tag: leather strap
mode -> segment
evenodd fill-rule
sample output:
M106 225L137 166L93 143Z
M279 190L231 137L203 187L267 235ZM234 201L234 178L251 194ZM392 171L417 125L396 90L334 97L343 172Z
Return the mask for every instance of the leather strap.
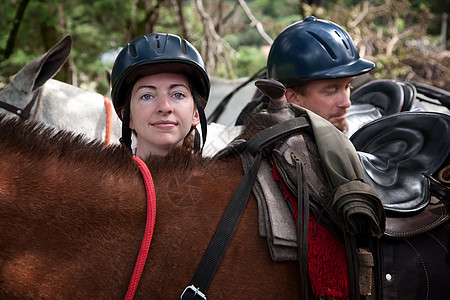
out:
M360 299L359 282L359 265L358 256L355 249L357 249L355 235L350 234L344 231L344 238L346 247L348 266L350 289L350 299Z
M298 205L297 228L298 257L299 261L300 281L302 299L308 299L308 281L304 279L308 277L308 242L309 220L309 195L308 186L305 174L302 163L300 161L296 161L297 178L298 194Z

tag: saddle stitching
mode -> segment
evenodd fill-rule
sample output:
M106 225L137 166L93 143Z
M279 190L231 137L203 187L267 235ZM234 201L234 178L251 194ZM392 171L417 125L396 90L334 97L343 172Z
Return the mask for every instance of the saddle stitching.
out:
M426 279L426 298L424 299L429 299L430 285L430 281L426 266L421 255L420 254L417 250L411 243L408 239L403 240L412 248L417 255L421 263L422 264Z
M425 233L428 235L440 245L444 250L448 255L449 253L448 249L446 249L446 247L432 234L428 232Z
M434 221L414 230L410 231L395 232L388 230L385 231L385 234L387 234L392 237L398 237L396 238L402 237L406 237L417 234L421 233L426 232L441 224L449 218L449 217L444 206L440 207L440 209L441 214L439 218L438 218Z

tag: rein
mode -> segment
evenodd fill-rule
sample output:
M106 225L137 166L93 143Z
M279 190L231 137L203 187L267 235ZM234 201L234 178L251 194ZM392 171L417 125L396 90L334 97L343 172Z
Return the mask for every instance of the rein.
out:
M125 298L127 300L133 299L145 264L151 242L154 228L155 224L156 210L156 198L155 191L151 174L148 168L144 162L140 159L136 157L133 157L134 160L138 165L143 178L146 191L147 199L147 213L146 226L143 239L139 253L132 275Z

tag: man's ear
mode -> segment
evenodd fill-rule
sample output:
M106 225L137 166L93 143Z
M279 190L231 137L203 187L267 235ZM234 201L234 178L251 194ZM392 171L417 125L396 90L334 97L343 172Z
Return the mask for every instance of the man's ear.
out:
M298 96L296 92L295 92L293 88L287 88L285 94L286 99L288 103L299 104Z
M192 121L192 125L193 127L197 126L200 122L200 120L199 113L197 108L195 108L193 117ZM130 119L130 125L131 123L131 117Z

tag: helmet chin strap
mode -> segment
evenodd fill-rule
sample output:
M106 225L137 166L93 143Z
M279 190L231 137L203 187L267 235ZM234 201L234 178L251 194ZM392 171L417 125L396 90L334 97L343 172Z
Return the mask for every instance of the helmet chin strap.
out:
M125 146L130 152L132 152L131 145L132 142L131 137L131 129L129 128L130 118L130 95L128 95L125 106L123 114L122 123L122 136L120 139L121 144Z
M205 114L203 106L198 95L198 93L194 87L191 88L193 95L194 101L196 105L199 115L202 133L202 142L200 142L200 137L197 130L195 128L195 132L194 149L197 151L201 154L203 150L203 148L205 144L207 132L207 123ZM200 146L201 143L201 148Z

